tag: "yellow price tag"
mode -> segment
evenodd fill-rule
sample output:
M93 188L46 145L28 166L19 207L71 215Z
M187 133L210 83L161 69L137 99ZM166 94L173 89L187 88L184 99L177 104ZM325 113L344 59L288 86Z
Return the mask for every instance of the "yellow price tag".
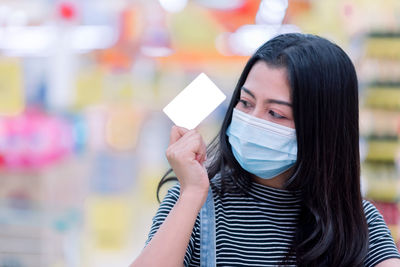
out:
M0 115L16 115L24 110L24 100L22 74L22 70L21 65L19 60L15 59L2 58L0 61Z
M76 93L75 106L78 108L83 108L92 105L99 104L103 99L103 92L104 74L101 69L91 69L78 75L77 80L76 89Z
M88 202L88 217L90 230L93 234L94 243L97 249L106 249L117 250L123 248L127 243L129 235L130 225L132 221L131 207L129 205L128 199L121 196L99 196L90 198Z

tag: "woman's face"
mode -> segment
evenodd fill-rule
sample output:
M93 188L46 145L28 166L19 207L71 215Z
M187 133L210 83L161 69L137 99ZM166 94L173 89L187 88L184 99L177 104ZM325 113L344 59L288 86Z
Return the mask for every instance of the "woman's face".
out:
M295 128L292 111L292 107L290 93L290 89L287 78L287 72L285 68L269 67L264 61L258 61L251 69L244 84L241 89L240 99L235 108L248 114L269 121L291 128Z

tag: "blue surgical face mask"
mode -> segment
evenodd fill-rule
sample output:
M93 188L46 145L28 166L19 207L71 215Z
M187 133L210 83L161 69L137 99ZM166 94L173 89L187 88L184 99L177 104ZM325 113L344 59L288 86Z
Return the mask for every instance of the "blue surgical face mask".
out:
M297 142L295 129L290 128L249 115L235 108L233 111L231 124L228 128L226 133L229 137L229 142L231 145L233 154L242 168L251 173L261 178L267 179L271 179L284 172L295 164L297 156Z

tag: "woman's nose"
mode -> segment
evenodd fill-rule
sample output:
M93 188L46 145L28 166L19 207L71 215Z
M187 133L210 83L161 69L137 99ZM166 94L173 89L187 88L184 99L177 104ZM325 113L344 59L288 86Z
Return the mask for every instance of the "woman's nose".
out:
M260 106L256 106L253 110L252 114L251 115L258 118L263 119L264 115L263 112L264 114L264 109Z

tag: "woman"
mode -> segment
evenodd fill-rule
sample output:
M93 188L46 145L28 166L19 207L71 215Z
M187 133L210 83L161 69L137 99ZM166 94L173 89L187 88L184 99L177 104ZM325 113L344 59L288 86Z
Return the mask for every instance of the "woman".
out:
M383 218L372 204L362 199L360 191L359 135L358 124L358 85L354 66L343 50L325 39L313 35L288 34L278 36L264 44L249 60L238 82L218 136L207 149L198 132L174 126L171 131L170 142L166 155L179 183L169 190L153 220L152 227L147 244L132 266L201 266L242 266L377 266L381 267L400 266L400 256ZM160 183L159 187L168 180L167 173Z

